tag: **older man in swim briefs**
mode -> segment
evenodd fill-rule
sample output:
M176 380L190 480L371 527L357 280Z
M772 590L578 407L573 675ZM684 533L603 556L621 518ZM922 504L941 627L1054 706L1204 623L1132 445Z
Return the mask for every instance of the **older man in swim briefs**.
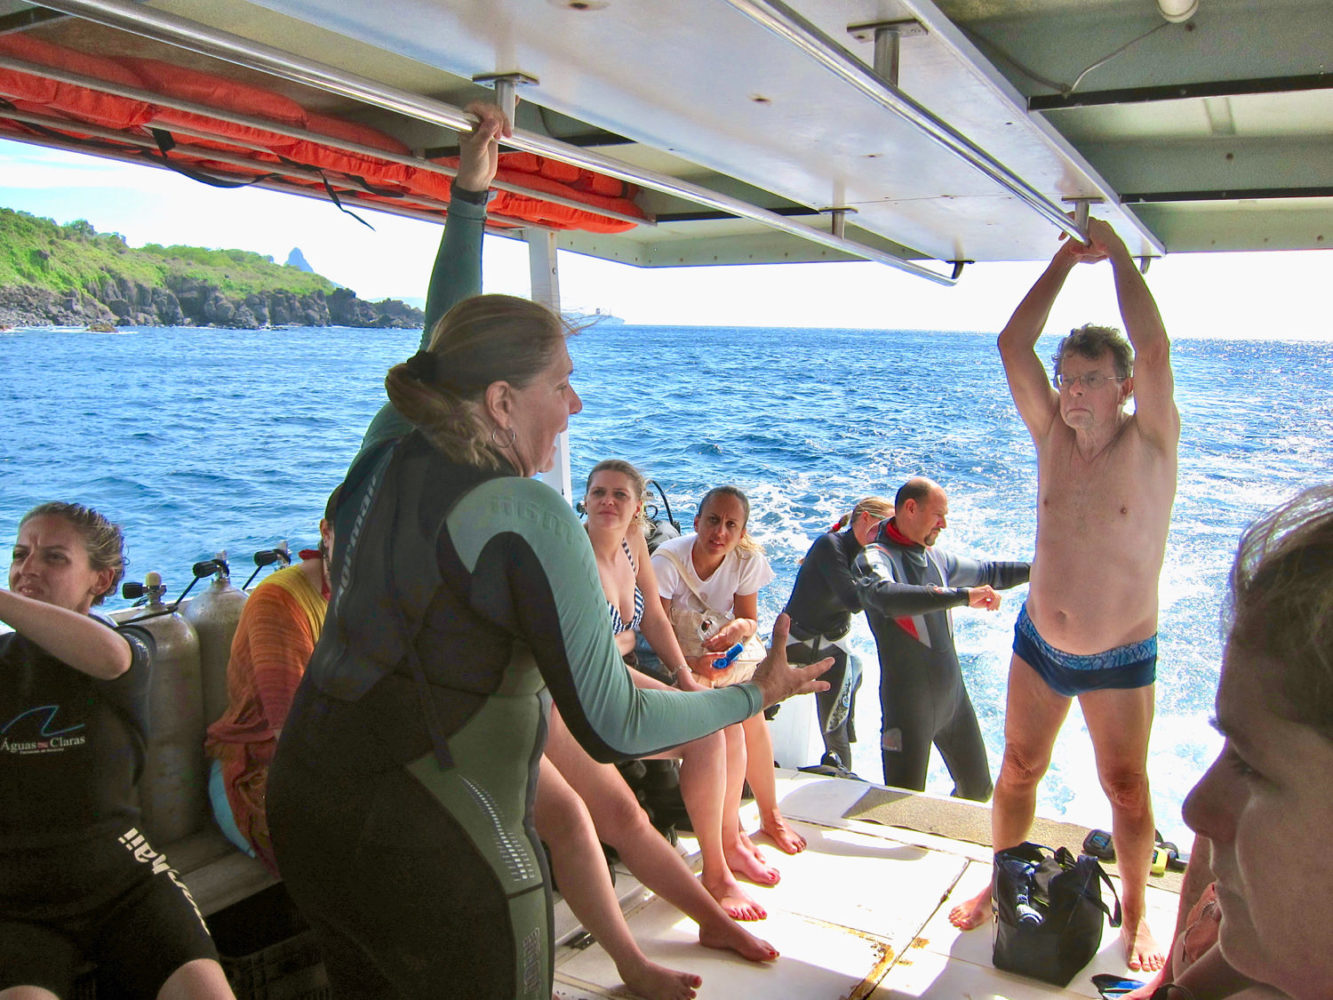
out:
M1093 742L1100 782L1111 806L1124 912L1122 935L1129 969L1156 971L1165 959L1145 920L1145 889L1155 834L1145 762L1154 706L1158 583L1176 484L1179 416L1174 403L1168 339L1154 301L1126 247L1105 222L1090 219L1087 244L1065 243L1014 313L997 341L1012 395L1036 448L1038 465L1038 522L1028 601L1018 617L1008 685L1004 755L992 809L992 844L997 851L1024 842L1034 816L1037 787L1049 764L1054 742L1074 697L1078 698ZM1072 332L1056 351L1054 389L1034 349L1053 304L1074 265L1109 260L1129 344L1114 330L1089 326ZM971 929L990 917L990 887L951 912L954 926ZM1134 413L1124 410L1133 394Z

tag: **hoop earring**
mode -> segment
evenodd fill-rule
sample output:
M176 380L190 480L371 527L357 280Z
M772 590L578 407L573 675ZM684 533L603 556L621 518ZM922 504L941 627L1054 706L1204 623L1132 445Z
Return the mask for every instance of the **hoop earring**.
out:
M490 435L492 444L497 448L502 449L507 447L512 448L516 443L516 433L513 427L503 428L496 426L493 427ZM497 436L497 432L503 429L508 432L508 442L503 442Z

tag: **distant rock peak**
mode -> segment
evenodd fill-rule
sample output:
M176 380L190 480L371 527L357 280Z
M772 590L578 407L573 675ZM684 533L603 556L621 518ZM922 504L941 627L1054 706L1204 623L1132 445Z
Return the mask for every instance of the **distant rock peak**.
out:
M313 268L307 261L299 247L294 247L290 252L286 261L286 266L294 267L302 271L310 273L315 273Z

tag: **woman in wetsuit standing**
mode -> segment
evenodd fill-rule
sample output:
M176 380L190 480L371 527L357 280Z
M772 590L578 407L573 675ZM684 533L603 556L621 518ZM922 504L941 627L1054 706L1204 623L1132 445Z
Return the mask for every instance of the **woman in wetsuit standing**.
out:
M526 477L553 465L557 436L580 408L560 317L526 300L490 295L465 299L430 327L446 306L478 288L485 194L496 169L497 140L509 127L497 108L477 106L480 123L462 141L462 159L427 305L429 344L385 378L391 404L378 413L347 476L335 523L334 592L323 633L292 707L270 775L268 805L273 842L286 885L319 936L334 995L345 997L502 997L549 1000L553 976L548 878L530 814L552 698L573 736L599 760L658 751L752 715L759 705L817 686L818 669L789 670L780 651L770 656L754 683L716 692L639 691L632 686L606 623L606 607L588 541L571 509L553 490Z
M830 755L836 755L838 765L850 771L852 765L850 742L855 742L854 699L861 682L860 664L845 645L851 626L851 616L862 610L852 568L857 555L876 536L881 522L893 516L893 502L881 497L866 497L813 543L799 568L785 611L792 620L787 657L791 663L807 663L829 655L835 663L826 676L831 690L817 696L820 731L825 747L824 764L831 764Z

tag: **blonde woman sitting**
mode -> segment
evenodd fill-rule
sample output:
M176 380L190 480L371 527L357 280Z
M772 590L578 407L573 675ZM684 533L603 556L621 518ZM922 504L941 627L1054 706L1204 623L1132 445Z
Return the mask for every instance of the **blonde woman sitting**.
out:
M651 557L660 585L660 597L669 622L679 609L692 608L710 615L734 616L703 643L708 653L693 660L690 665L704 682L716 688L746 680L735 668L713 670L711 661L735 644L754 638L758 630L757 592L775 576L758 544L748 535L749 500L736 486L720 486L705 493L694 521L695 533L663 543ZM747 778L760 810L762 831L784 852L795 855L806 847L805 839L787 824L777 806L772 743L765 719L761 713L725 730L728 750L727 793L723 830L724 850L732 871L763 885L775 885L781 876L739 826L739 804L743 785Z

